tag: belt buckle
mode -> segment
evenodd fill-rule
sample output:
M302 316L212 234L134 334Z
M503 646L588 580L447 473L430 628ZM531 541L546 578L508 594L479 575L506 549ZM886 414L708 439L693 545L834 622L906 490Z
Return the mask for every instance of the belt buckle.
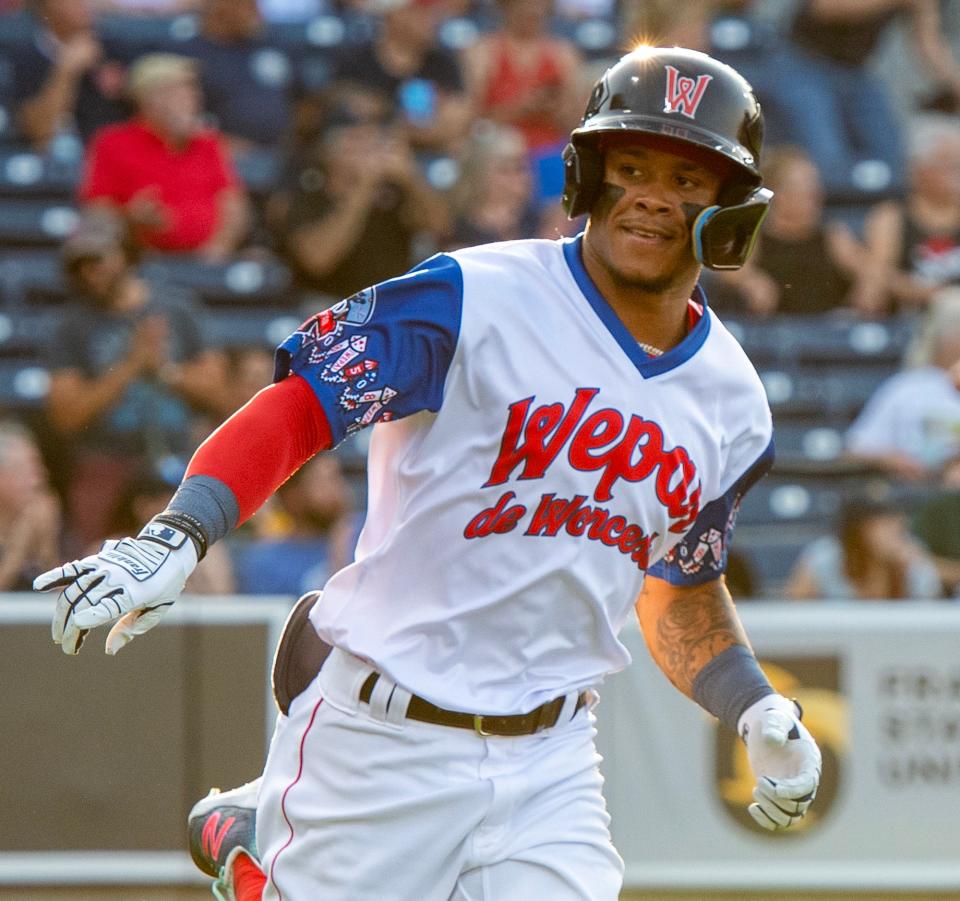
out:
M483 715L475 714L473 716L473 724L476 734L484 737L491 736L493 733L485 731L483 727Z

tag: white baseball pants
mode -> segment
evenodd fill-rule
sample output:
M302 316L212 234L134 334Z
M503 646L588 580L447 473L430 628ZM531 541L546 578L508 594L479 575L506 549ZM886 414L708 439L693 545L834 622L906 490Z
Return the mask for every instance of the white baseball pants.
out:
M373 668L336 648L311 686L291 704L289 717L280 717L267 760L258 806L257 839L267 877L263 901L570 901L617 901L624 865L611 843L594 738L594 716L584 708L574 716L575 694L568 696L557 726L528 737L484 737L467 730L404 719L410 694L381 675L368 705L358 701L359 690Z

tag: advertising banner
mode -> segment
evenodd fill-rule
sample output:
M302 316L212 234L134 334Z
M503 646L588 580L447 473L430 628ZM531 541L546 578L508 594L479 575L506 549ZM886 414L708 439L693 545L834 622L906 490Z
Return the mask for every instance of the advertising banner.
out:
M800 827L772 834L757 827L746 812L754 782L741 741L673 688L651 661L635 624L624 636L635 663L602 686L598 737L615 842L627 865L628 887L960 889L960 608L948 603L743 604L740 611L757 655L778 691L802 702L805 722L818 740L824 757L823 779L817 801Z

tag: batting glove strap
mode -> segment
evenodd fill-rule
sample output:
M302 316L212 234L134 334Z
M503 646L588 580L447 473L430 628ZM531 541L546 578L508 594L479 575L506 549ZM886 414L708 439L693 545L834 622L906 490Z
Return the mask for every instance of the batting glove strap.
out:
M165 511L152 519L144 528L138 537L143 538L149 538L160 543L169 545L169 540L176 540L175 536L170 536L167 529L172 529L176 532L185 533L194 543L198 561L203 559L207 552L209 543L206 532L202 524L197 518L181 511Z
M773 830L786 829L803 818L817 793L822 767L822 757L816 742L801 721L802 711L798 704L778 694L773 694L759 700L744 712L738 721L738 731L745 744L751 768L757 781L753 794L754 802L748 809L755 821L764 828Z

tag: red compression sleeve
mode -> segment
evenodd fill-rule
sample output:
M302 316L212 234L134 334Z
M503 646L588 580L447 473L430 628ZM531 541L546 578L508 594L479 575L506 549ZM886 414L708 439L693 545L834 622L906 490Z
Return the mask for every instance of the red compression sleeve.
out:
M195 452L185 476L203 475L218 479L233 491L239 507L238 526L247 520L275 490L317 452L332 447L332 433L324 412L312 389L300 376L293 375L262 390L214 431Z

